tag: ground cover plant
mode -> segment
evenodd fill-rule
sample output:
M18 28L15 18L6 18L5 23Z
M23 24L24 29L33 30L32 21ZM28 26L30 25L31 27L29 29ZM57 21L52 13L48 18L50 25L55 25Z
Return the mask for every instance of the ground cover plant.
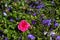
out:
M0 40L60 40L60 0L0 0Z

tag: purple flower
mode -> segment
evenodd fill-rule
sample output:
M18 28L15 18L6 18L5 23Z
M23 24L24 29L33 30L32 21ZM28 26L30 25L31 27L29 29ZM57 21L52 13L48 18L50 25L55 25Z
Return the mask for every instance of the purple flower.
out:
M36 39L34 38L36 37L31 34L29 34L28 37L29 38L32 40Z
M29 4L30 7L33 8L34 8L35 4L35 2L31 1Z
M14 22L14 19L12 18L9 19L11 20L9 21Z
M44 6L44 4L41 4L35 7L38 9L45 7Z
M54 30L52 29L54 28L50 28L50 31Z
M4 40L8 40L7 36L6 38L5 36Z
M58 36L57 35L56 40L60 40L60 36Z
M19 20L19 18L16 18L16 20Z
M52 36L56 34L56 33L52 31L51 30L50 35L52 35Z
M45 25L50 26L51 24L51 19L49 20L44 20L42 21L43 25Z
M36 24L36 21L34 20L32 20L32 24Z
M54 26L56 27L60 24L57 23L55 23Z
M56 34L52 34L51 37L54 37L55 35Z
M33 16L36 16L36 13L34 13Z
M41 5L38 1L36 2L31 2L30 5L31 8L35 8L39 9L44 7L44 4L41 3Z
M33 4L31 4L30 7L33 8Z
M7 10L11 12L12 12L12 8L10 7L9 6Z

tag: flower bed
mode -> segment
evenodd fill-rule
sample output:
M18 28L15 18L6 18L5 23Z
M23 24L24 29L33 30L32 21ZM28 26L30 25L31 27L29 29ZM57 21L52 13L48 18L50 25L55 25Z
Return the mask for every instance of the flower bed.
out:
M58 0L50 0L52 1L44 0L1 0L0 3L0 40L60 40L60 1Z

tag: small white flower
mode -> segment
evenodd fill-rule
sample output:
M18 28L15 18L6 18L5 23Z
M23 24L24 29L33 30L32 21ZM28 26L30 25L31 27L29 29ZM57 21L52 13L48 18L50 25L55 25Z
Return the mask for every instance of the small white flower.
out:
M6 8L8 6L6 2L5 5Z
M7 16L7 13L5 12L2 13L4 14L2 15Z
M50 35L56 34L56 33L52 31L51 33L50 31Z
M49 32L44 32L44 36L45 35Z

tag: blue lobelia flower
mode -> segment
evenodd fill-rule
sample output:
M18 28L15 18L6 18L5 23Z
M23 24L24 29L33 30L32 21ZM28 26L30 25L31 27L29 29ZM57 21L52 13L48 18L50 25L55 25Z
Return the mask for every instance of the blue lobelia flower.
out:
M40 5L39 1L35 1L37 2L31 2L30 5L31 8L35 8L39 9L44 7L44 4L42 2Z
M50 26L51 24L51 19L49 20L43 20L42 23L44 25Z
M7 36L6 38L5 36L4 40L8 40Z
M60 25L57 23L54 24L55 28L56 27Z
M16 18L17 21L19 18Z
M31 4L30 7L33 8L33 4Z
M31 3L29 3L29 6L32 8L34 8L35 4L35 2L31 1Z
M12 12L12 8L10 7L9 6L7 10L11 12Z
M50 31L55 30L51 27L49 27L49 29Z
M36 21L34 20L32 20L32 24L36 24Z
M34 13L33 16L36 16L36 13Z
M52 31L50 33L51 36L54 36L56 33Z
M39 4L39 5L35 7L38 9L45 7L44 6L44 4Z
M14 22L14 19L12 18L9 19L11 20L9 21Z
M56 40L60 40L60 36L58 36L57 35Z
M29 38L32 40L36 39L34 38L36 37L31 34L29 34L28 37Z

